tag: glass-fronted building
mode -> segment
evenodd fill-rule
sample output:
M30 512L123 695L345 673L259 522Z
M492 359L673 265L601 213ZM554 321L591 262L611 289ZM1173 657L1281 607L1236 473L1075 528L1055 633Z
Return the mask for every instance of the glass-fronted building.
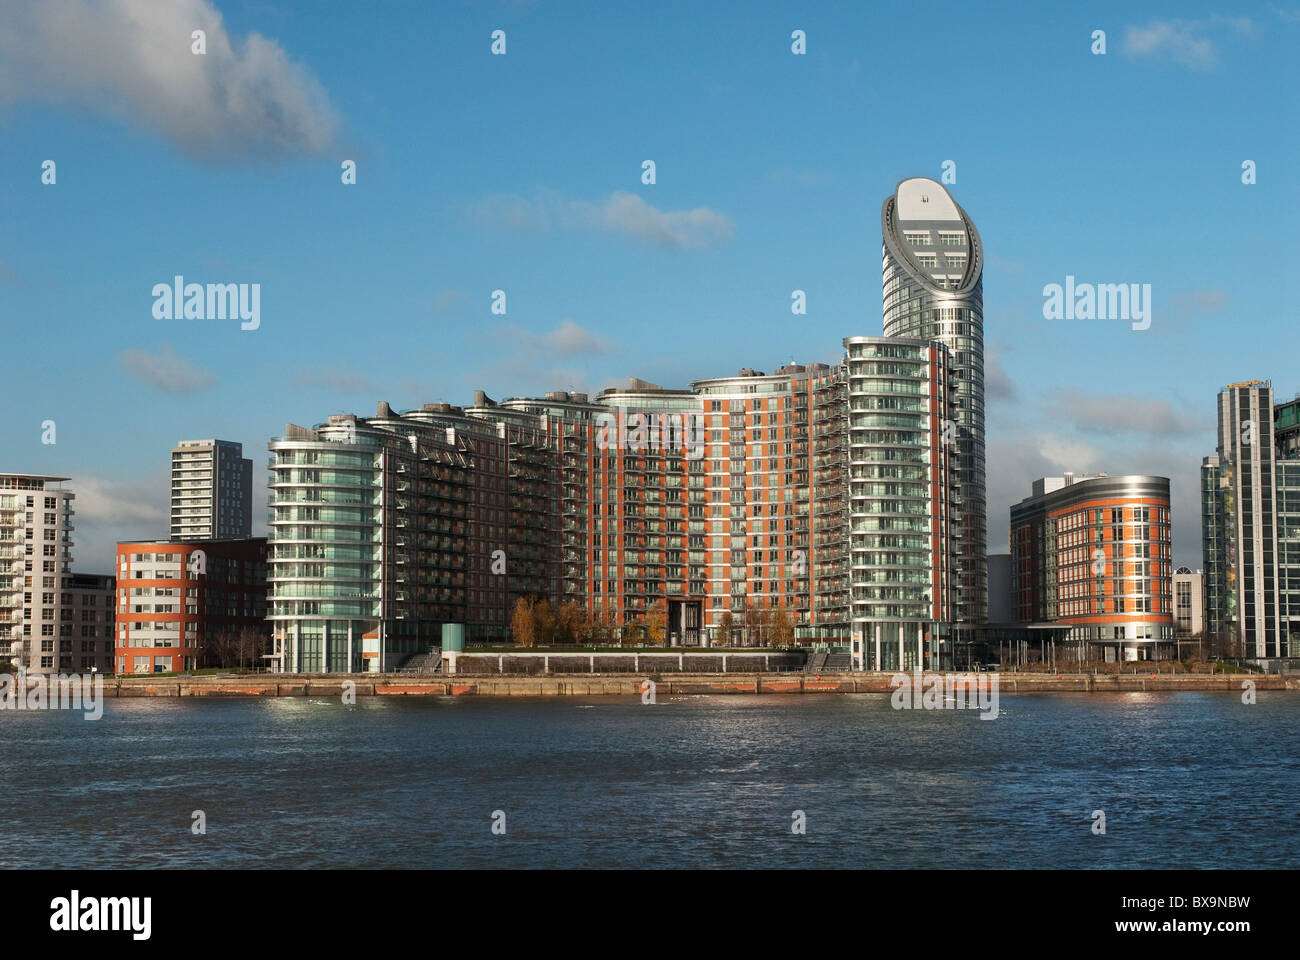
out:
M463 624L469 637L481 641L506 639L511 605L517 595L553 596L558 588L557 561L551 548L555 529L555 465L544 434L532 427L482 421L442 403L398 414L381 402L376 417L334 416L312 430L288 424L284 436L270 442L270 610L277 666L287 672L374 672L394 669L405 659L439 644L443 624Z
M982 293L982 244L974 223L941 184L925 178L904 179L882 207L884 335L940 342L949 350L950 376L948 410L954 429L949 478L949 533L953 546L951 593L954 620L962 624L981 624L987 620L987 546Z
M982 339L982 250L975 227L940 184L915 178L901 182L882 210L884 336L848 337L839 363L789 363L769 374L750 368L675 390L637 379L594 395L560 392L496 402L479 391L471 407L432 406L396 415L383 403L376 418L335 417L311 430L290 426L272 447L271 607L283 670L388 669L437 644L442 623L466 622L468 641L507 639L509 608L518 595L582 605L590 637L637 636L652 611L666 611L666 641L675 644L814 642L860 669L951 666L955 631L984 622L987 608ZM486 579L491 553L505 546L511 579Z
M1216 454L1202 461L1202 544L1205 575L1206 627L1218 654L1264 660L1294 655L1292 616L1300 631L1300 609L1291 606L1300 597L1300 546L1291 536L1297 531L1296 514L1300 507L1300 460L1292 460L1295 436L1293 402L1275 409L1271 381L1256 380L1231 384L1218 394L1218 443ZM1274 415L1283 419L1283 438L1274 439Z
M867 669L909 669L915 665L935 666L950 653L947 627L952 615L952 544L950 538L948 485L952 439L950 426L946 439L948 352L942 344L917 339L856 337L845 339L849 414L848 460L849 464L853 656L856 667Z

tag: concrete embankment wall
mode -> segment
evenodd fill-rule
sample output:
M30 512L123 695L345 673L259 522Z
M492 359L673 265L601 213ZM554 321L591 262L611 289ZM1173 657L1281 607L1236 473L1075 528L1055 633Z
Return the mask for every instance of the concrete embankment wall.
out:
M333 698L341 697L350 681L357 696L640 696L643 676L558 675L545 677L416 677L392 675L215 677L105 678L104 693L109 697L300 696ZM1300 675L1163 675L1133 674L1098 676L1071 675L999 674L999 694L1118 692L1213 692L1241 694L1243 680L1252 679L1257 690L1300 690ZM647 675L655 681L656 698L677 695L848 693L890 693L892 673L808 674L720 674Z

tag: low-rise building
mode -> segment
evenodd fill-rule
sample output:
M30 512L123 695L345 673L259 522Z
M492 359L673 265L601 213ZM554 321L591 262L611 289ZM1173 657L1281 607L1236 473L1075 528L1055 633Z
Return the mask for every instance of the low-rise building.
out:
M181 543L166 541L128 541L117 545L116 669L120 675L162 673L200 668L214 660L214 645L244 639L250 666L266 667L263 653L269 651L269 640L258 644L253 638L269 637L267 614L267 542L264 537L235 540L210 540Z
M1176 635L1183 638L1198 636L1204 632L1204 610L1203 575L1201 571L1193 572L1186 566L1178 568L1173 577L1174 593L1174 623Z
M1064 641L1078 646L1081 659L1132 660L1161 658L1159 645L1173 642L1173 616L1169 479L1143 475L1111 477L1104 474L1076 477L1072 473L1034 481L1032 495L1009 509L1013 596L1017 622L1069 625Z

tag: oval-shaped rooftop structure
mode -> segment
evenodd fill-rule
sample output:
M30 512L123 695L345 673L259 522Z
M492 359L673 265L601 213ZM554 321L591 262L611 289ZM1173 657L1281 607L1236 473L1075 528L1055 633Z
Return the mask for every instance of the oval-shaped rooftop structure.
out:
M913 178L902 181L898 186L895 193L899 221L960 221L962 218L957 206L943 186L936 181L926 178Z

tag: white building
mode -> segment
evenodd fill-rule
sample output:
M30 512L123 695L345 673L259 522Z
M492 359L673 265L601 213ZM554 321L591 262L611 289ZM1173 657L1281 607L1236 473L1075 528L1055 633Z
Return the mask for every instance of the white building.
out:
M0 474L0 655L31 673L66 673L113 672L114 579L110 576L72 573L72 491L62 488L67 478L22 474Z
M1179 568L1173 575L1174 599L1174 619L1175 635L1189 637L1201 634L1204 629L1204 615L1203 574L1200 570L1194 573L1184 566Z

